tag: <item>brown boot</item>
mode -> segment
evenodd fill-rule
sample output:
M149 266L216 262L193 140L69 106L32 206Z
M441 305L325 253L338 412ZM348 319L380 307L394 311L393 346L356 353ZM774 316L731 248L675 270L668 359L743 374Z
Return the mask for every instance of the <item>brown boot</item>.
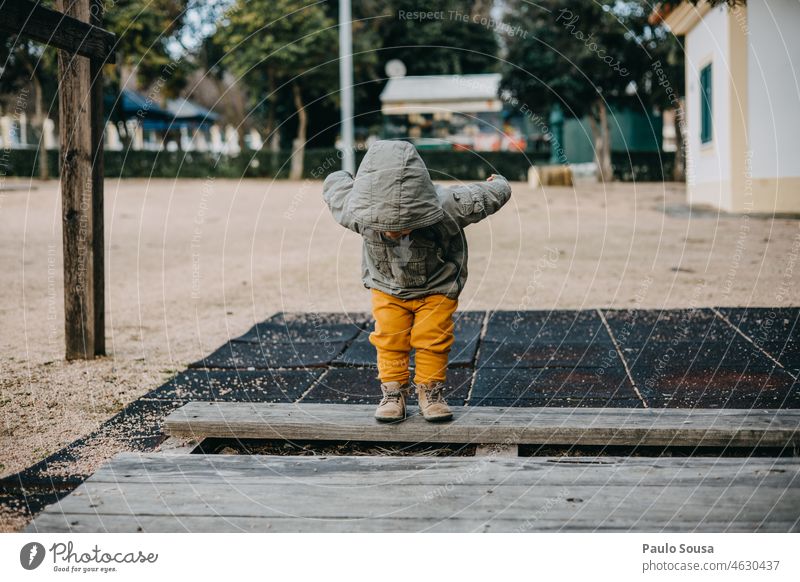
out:
M445 386L443 382L436 381L429 384L416 384L417 392L420 409L425 420L433 422L451 420L453 416L443 396L442 392Z
M394 422L404 420L406 416L406 412L405 397L408 391L408 384L404 384L400 382L388 382L381 384L381 389L383 393L383 397L375 413L375 417L378 421L385 422Z

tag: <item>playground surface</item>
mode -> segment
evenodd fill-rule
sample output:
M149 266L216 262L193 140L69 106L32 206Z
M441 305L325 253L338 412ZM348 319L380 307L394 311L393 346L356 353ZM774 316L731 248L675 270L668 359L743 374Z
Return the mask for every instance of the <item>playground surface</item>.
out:
M18 503L22 488L33 511L70 491L118 451L152 451L163 439L160 421L185 401L211 399L370 403L375 400L374 370L369 367L367 292L359 285L359 239L332 223L319 196L320 182L111 180L106 184L109 357L89 362L63 363L59 202L56 183L37 184L37 190L3 192L0 266L8 276L0 307L3 445L0 528L20 529L31 513ZM461 333L450 377L453 404L510 406L702 407L797 407L797 309L800 287L792 282L800 236L797 220L691 212L683 206L684 187L676 184L588 184L540 191L515 183L511 205L487 222L469 228L471 278L461 299ZM298 327L282 352L252 325L275 312L286 312ZM745 311L735 306L775 306L761 311ZM525 335L538 326L552 336ZM668 346L677 333L682 346Z
M446 393L457 419L445 425L428 424L416 416L395 427L375 423L371 411L378 398L367 314L278 313L225 344L129 406L94 433L1 483L8 498L24 496L32 514L50 506L28 529L35 531L515 531L565 489L588 504L577 508L564 494L545 521L528 524L530 530L753 531L795 531L800 522L799 463L793 456L800 441L800 309L711 308L687 310L584 310L461 312L457 321L458 335ZM486 459L432 459L424 456L355 457L305 449L314 459L291 461L234 450L271 441L293 448L304 442L404 443L406 447L449 443L457 449L492 444L514 446L514 462L486 464ZM109 440L121 451L95 475L82 463L85 453ZM521 445L561 446L561 454L526 460L515 455ZM169 435L185 439L178 454L156 453ZM601 464L608 470L558 470L558 463ZM691 457L670 459L652 453L653 447L668 447L666 457L680 450ZM630 458L608 456L619 445L627 445ZM580 454L584 444L595 445L594 452ZM700 458L710 446L716 459ZM429 498L438 489L448 492L439 499Z

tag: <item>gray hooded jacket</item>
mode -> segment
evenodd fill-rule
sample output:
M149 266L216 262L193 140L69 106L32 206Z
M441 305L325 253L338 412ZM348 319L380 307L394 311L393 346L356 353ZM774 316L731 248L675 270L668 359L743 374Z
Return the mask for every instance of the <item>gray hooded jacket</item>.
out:
M362 265L364 285L403 299L412 299L434 294L444 294L453 299L457 299L467 279L468 250L463 228L494 213L508 201L512 192L505 178L498 176L490 182L445 187L433 185L426 167L413 145L403 141L378 141L369 148L354 178L346 171L332 172L323 184L323 196L337 222L361 235L363 239ZM397 239L388 238L383 232L410 230L410 235Z

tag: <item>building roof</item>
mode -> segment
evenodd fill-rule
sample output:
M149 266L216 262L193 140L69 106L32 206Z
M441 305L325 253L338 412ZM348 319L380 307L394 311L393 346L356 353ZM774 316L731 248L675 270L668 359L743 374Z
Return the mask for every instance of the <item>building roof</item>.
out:
M468 112L491 111L498 111L502 109L502 104L498 97L501 78L501 74L476 74L472 75L447 75L413 76L390 79L380 95L383 106L382 110L384 114L426 113L443 110Z
M204 127L218 121L219 115L202 107L194 102L181 98L167 101L166 108L161 108L154 98L130 89L123 89L120 94L116 95L110 93L105 95L105 110L113 120L122 120L137 119L145 130L165 131L182 127Z
M136 118L145 130L162 130L168 127L174 116L170 112L160 107L154 98L150 97L129 89L124 89L118 94L108 93L104 95L104 106L107 113L112 119L125 121Z
M707 2L701 3L696 6L683 0L677 7L673 7L665 16L663 20L673 34L678 35L684 35L694 28L711 9L711 5Z
M199 123L216 121L219 117L219 115L201 106L196 103L183 98L176 98L167 101L167 110L173 114L176 120L185 121L194 121Z
M497 98L501 78L501 74L475 74L471 75L447 75L413 76L398 78L391 78L383 90L380 97L382 102L410 101L419 100L431 101L440 100L480 100Z

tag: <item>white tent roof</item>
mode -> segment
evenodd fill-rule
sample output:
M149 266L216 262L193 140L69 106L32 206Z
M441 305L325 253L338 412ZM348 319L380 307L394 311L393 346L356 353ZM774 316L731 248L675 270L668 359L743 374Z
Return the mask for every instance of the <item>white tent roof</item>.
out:
M474 75L451 75L413 76L390 79L381 94L382 110L384 114L403 114L412 112L423 113L445 110L460 112L498 111L503 108L498 96L501 74L476 74Z

